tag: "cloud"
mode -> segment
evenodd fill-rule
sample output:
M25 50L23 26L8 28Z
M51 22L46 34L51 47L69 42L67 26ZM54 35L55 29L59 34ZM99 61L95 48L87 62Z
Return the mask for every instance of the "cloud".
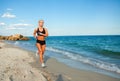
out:
M30 24L22 23L18 23L16 24L12 24L12 26L17 27L24 27L33 26Z
M0 26L5 26L6 24L4 22L0 22Z
M8 8L7 9L8 11L12 11L14 9Z
M9 27L5 29L10 30L21 29L25 29L23 28L19 28L13 27Z
M7 18L15 18L17 16L8 12L7 12L5 13L0 17Z
M22 23L19 23L15 24L11 24L5 29L13 29L11 30L18 29L25 29L27 27L32 27L34 25L30 24Z

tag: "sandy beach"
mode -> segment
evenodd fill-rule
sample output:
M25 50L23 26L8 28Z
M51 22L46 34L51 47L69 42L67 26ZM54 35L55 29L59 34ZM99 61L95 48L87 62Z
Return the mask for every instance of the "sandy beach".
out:
M34 61L32 57L29 54L29 52L23 50L17 47L3 43L4 42L0 42L0 48L1 46L0 53L0 62L1 60L0 65L0 81L47 81L43 75L42 75L41 71L37 69L32 67L29 63L33 62Z
M7 44L3 42L0 42L0 62L0 81L48 81L46 80L51 81L120 81L120 79L115 78L104 75L97 73L88 71L80 70L73 68L69 67L66 65L57 61L56 59L52 58L46 56L45 58L45 62L47 66L48 67L42 68L41 68L39 60L39 57L36 57L34 52L28 51L18 47Z

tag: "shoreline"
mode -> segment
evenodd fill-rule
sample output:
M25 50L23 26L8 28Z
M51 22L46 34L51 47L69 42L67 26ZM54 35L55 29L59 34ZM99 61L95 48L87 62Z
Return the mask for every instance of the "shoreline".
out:
M120 81L120 79L111 77L106 75L104 75L97 73L89 71L79 70L75 68L70 67L62 63L57 61L56 59L48 57L47 55L45 58L45 62L47 66L46 68L41 68L39 60L39 58L35 56L34 52L23 49L16 46L7 44L5 43L7 46L5 48L7 47L8 48L12 48L22 50L28 52L28 55L34 60L28 64L32 65L30 66L33 68L37 69L37 70L42 72L42 75L48 79L50 81L97 81L95 80L100 81ZM1 46L2 48L0 50L3 49L4 49L1 45L0 48ZM1 44L1 41L0 43Z

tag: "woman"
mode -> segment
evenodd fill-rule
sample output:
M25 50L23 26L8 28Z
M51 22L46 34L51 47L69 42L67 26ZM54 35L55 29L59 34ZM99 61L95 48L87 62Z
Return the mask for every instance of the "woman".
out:
M43 20L39 20L38 24L38 28L35 29L33 34L36 39L36 46L38 49L39 56L40 58L41 66L44 67L45 67L44 60L43 56L45 51L46 45L45 36L46 38L48 36L48 32L46 28L43 28L44 22ZM37 34L37 35L36 36L36 34Z

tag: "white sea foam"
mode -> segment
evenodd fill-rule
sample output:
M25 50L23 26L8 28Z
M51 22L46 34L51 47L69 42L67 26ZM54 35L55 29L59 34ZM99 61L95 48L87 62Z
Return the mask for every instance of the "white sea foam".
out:
M118 73L120 73L120 66L119 66L115 64L108 63L103 61L101 61L98 59L91 58L82 56L79 54L72 53L67 51L57 49L50 47L48 48L47 46L47 50L55 52L60 53L64 55L73 60L80 61L80 62L88 64L98 68L110 71Z
M14 44L16 45L19 45L19 42L17 41L16 40Z

